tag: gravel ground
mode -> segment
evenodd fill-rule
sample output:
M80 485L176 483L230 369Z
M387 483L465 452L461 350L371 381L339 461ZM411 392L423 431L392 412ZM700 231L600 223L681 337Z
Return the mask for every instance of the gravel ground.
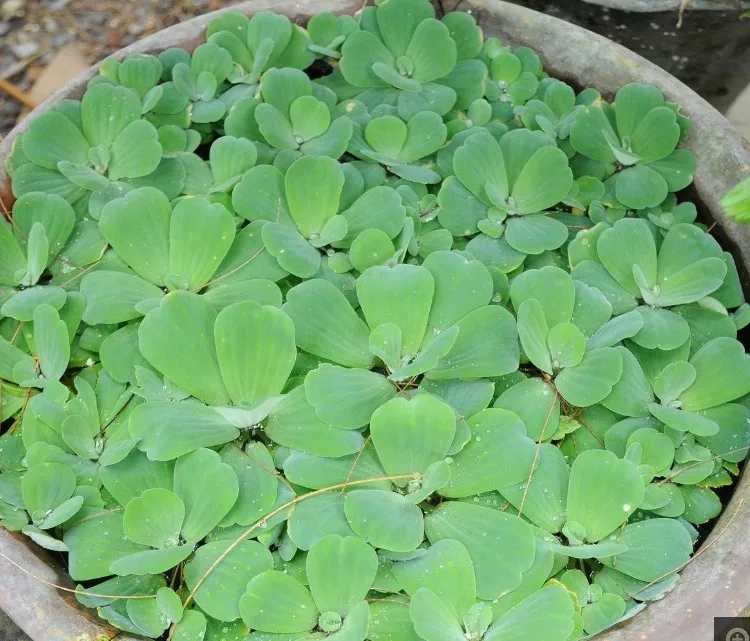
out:
M128 0L124 2L112 0L0 0L0 78L10 81L21 90L28 90L59 49L70 42L78 43L90 64L147 35L200 14L232 4L231 0ZM0 92L0 136L8 132L15 123L22 105Z
M28 637L16 627L2 610L0 610L0 641L28 641Z

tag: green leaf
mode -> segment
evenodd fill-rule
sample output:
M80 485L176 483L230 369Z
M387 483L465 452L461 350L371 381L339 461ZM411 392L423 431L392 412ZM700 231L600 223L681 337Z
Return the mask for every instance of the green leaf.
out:
M626 608L626 604L621 596L609 593L604 593L596 602L590 603L583 608L582 613L584 630L590 634L596 634L612 626L625 614Z
M139 331L139 347L147 361L181 388L202 401L214 405L227 405L230 398L222 379L214 339L214 326L217 316L215 309L209 302L195 294L177 291L165 296L158 307L151 310L142 321Z
M356 489L346 495L344 506L346 517L353 531L374 547L397 552L411 552L421 544L424 538L424 520L419 507L407 501L404 496L391 491Z
M571 467L567 503L567 521L580 524L586 532L585 541L594 542L600 541L620 526L639 507L644 495L643 482L634 463L626 459L622 460L611 452L604 450L589 450L580 453L575 459ZM592 484L590 479L596 479L596 483Z
M619 381L614 385L611 393L601 401L604 406L613 411L624 416L639 417L648 415L648 405L654 401L654 397L651 386L635 356L625 347L620 346L615 348L620 354L622 361L622 375Z
M49 111L34 119L33 123L24 134L20 141L25 155L31 162L40 167L56 171L58 161L68 161L78 164L87 164L89 145L79 129L66 117L61 112Z
M637 306L635 296L629 292L613 278L602 264L593 260L584 260L573 267L571 275L574 279L600 290L612 306L612 315L619 315L634 310Z
M171 207L165 195L154 188L144 187L130 192L106 205L100 217L99 226L100 231L119 256L142 278L157 285L163 285L165 278L169 272L169 235Z
M185 509L185 517L181 532L184 539L189 542L196 542L201 540L218 525L235 503L239 494L239 484L234 470L228 465L222 462L218 454L212 450L201 448L179 458L175 464L173 492L183 501ZM213 483L216 490L212 492L206 492L206 488Z
M368 325L373 329L384 323L393 323L401 329L403 356L412 356L416 354L424 336L434 293L434 280L430 272L424 267L409 265L397 265L393 267L372 267L365 271L357 281L357 295Z
M350 260L355 269L359 271L363 271L372 266L385 264L395 253L395 248L392 242L385 232L378 229L368 229L359 234L352 243L350 250Z
M524 516L546 532L555 533L560 531L564 525L569 475L569 469L564 457L558 448L550 444L542 444L539 449L538 461L529 479L519 484L501 489L501 493L516 509L521 510Z
M406 593L412 597L421 589L427 589L433 592L444 604L458 621L471 609L476 599L476 580L472 560L465 546L458 541L450 539L438 541L426 549L425 554L409 560L394 563L392 567L396 579Z
M455 153L453 164L456 177L470 192L487 206L492 205L486 193L487 185L491 186L496 197L502 200L506 200L510 192L510 188L505 169L505 162L501 149L497 142L490 134L481 132L469 137Z
M300 452L292 452L283 464L284 472L290 482L312 489L320 489L354 480L364 481L368 479L381 478L385 475L373 447L369 444L365 444L362 452L338 458L329 458L311 455ZM358 487L371 487L381 489L390 489L392 484L388 481L375 481L371 483L363 483Z
M179 202L173 210L170 222L169 241L169 272L166 283L173 289L187 289L197 292L212 278L233 243L235 227L233 217L223 205L217 203L213 204L202 198L187 198Z
M23 277L26 265L25 255L14 236L10 225L4 220L0 222L0 257L0 283L11 285L19 284ZM14 206L14 215L18 205ZM21 196L20 200L26 198L26 196ZM22 208L21 212L28 209ZM28 195L33 197L33 193Z
M21 482L21 489L23 497L23 503L30 514L37 512L46 513L61 505L73 495L76 485L76 477L73 471L59 463L43 463L31 466L24 476Z
M180 598L175 591L170 588L162 587L157 590L155 602L161 613L171 622L178 623L183 617L182 603Z
M390 475L402 475L414 473L423 474L431 464L444 459L453 441L455 433L456 417L453 409L446 403L431 395L423 394L409 400L402 398L393 398L375 410L370 421L370 432L372 440L385 471ZM403 487L407 484L407 479L395 480L396 484Z
M347 234L341 242L343 244L351 244L364 230L377 229L383 231L392 240L402 229L404 223L405 211L401 197L396 190L385 186L375 186L365 192L360 196L346 209L340 213L347 220Z
M83 321L89 325L108 324L115 324L138 318L142 315L137 309L138 305L146 301L157 300L165 294L160 288L137 276L121 272L101 270L86 274L81 280L80 291L86 299L86 305L83 315Z
M485 641L567 641L575 628L575 608L570 595L563 586L551 584L542 588L495 621L484 636Z
M341 429L358 429L368 424L375 411L395 396L397 388L381 375L367 370L353 368L349 369L323 363L305 377L304 389L308 403L313 407L318 418L329 425Z
M40 305L34 312L34 338L37 354L39 358L41 372L47 381L58 381L64 374L67 368L70 357L70 347L68 330L65 322L61 320L56 309L49 305Z
M528 254L540 254L546 251L556 249L563 245L568 240L568 229L564 224L550 217L538 215L527 215L509 219L506 223L505 235L510 246L519 251Z
M580 363L584 357L585 343L585 337L576 326L571 323L562 323L551 328L547 338L548 345L552 359L552 364L555 369L570 367L574 367Z
M586 106L572 123L570 133L570 141L573 148L579 153L588 158L605 163L615 162L616 158L610 142L618 139L611 123L600 107Z
M208 543L199 547L194 556L184 567L184 578L188 589L193 590L195 603L208 615L220 621L230 622L240 618L240 602L251 579L273 568L273 557L266 547L255 541L244 540L234 547L232 541L220 541ZM200 580L200 587L195 590Z
M62 250L71 234L75 223L75 214L73 208L61 196L39 192L22 195L15 203L13 207L13 222L24 235L29 235L35 223L40 223L44 229L49 245L45 265ZM11 264L17 259L10 243L6 249L11 255L3 259ZM5 227L0 232L0 237L4 237ZM8 241L2 240L4 245Z
M616 349L604 347L587 352L579 365L565 369L555 378L555 384L562 397L571 404L578 407L587 407L600 402L610 394L614 385L618 382L622 374L622 359L620 354Z
M655 403L651 403L648 407L651 414L663 423L673 429L682 432L690 432L696 435L705 436L710 436L717 433L720 429L718 424L713 421L695 413L685 411L672 407L659 405Z
M239 481L239 494L236 502L227 515L222 523L236 523L242 526L251 525L271 510L277 499L278 484L272 459L264 444L258 442L247 443L244 450L239 448L236 444L227 445L220 452L222 461L232 467Z
M314 543L307 554L306 565L306 572L312 596L319 611L324 612L336 611L342 618L348 616L355 606L365 599L375 578L378 566L378 558L373 548L361 540L354 537L344 538L337 534L331 534Z
M674 459L675 449L674 442L666 435L652 428L645 427L635 430L628 439L626 446L626 451L634 443L639 443L642 451L640 460L642 465L649 465L659 474L669 469L672 464Z
M89 88L84 95L81 104L81 119L83 127L83 131L91 146L104 145L111 145L126 127L140 118L141 114L141 103L137 94L133 91L123 87L108 83L99 83Z
M668 186L664 178L654 170L644 165L638 165L624 169L616 175L615 184L615 192L617 200L627 208L638 209L644 209L650 207L657 207L666 197L668 193Z
M276 258L281 268L300 278L307 279L312 277L319 271L321 263L321 257L318 251L308 243L298 231L289 226L275 223L266 223L261 230L263 241L268 252Z
M129 124L116 138L110 149L110 161L108 167L108 175L111 180L116 181L125 178L137 178L149 175L157 169L162 157L162 150L156 128L149 122L142 120L138 120Z
M195 639L202 639L205 635L207 622L205 617L199 610L186 610L180 622L174 626L173 641L192 641Z
M132 622L142 631L150 636L155 637L163 633L168 626L168 622L164 619L155 599L131 599L126 602L126 610Z
M32 321L36 310L39 306L46 305L58 310L62 309L67 297L65 292L62 288L54 286L34 286L14 293L10 298L6 299L0 310L1 315L21 321Z
M132 499L127 505L123 514L123 526L126 536L135 543L156 548L171 547L177 545L181 528L185 517L185 506L180 497L168 490L160 488L153 488L145 491L138 497Z
M469 313L456 324L458 335L450 351L428 373L429 378L439 379L458 378L470 379L499 376L511 373L518 368L520 353L517 341L516 325L511 313L501 306L492 305L477 309Z
M342 293L330 282L320 279L313 279L295 286L287 293L286 302L282 307L292 320L295 327L295 337L298 346L305 351L348 367L353 367L369 369L374 361L369 349L369 328L358 316Z
M216 318L214 333L217 355L222 377L232 402L238 405L252 406L281 393L292 370L297 354L294 338L294 325L286 314L277 308L269 306L261 306L249 301L231 305L220 312Z
M536 299L526 299L517 308L518 332L521 344L528 359L541 370L549 374L553 374L552 356L550 352L548 343L549 329L545 319L542 307Z
M132 437L141 439L138 445L140 450L146 452L151 460L171 460L201 447L210 447L226 443L237 438L240 431L213 409L196 403L150 402L138 406L131 415L129 426Z
M295 161L286 173L285 183L290 213L303 236L313 238L321 233L327 221L337 213L340 196L344 181L344 175L337 161L327 157L311 157L307 156Z
M549 440L556 431L560 420L560 403L558 395L554 393L550 385L539 378L531 377L516 384L501 393L495 402L494 407L504 409L514 413L521 418L526 427L527 435L534 440Z
M354 534L347 521L344 510L344 498L340 493L330 492L311 497L298 503L287 522L287 534L294 544L301 550L308 550L319 540L330 535L338 535L342 537L350 537Z
M670 306L684 304L699 300L717 290L723 282L727 272L726 265L721 258L713 257L700 260L663 279L660 284L658 294L647 296L644 292L644 300L650 304L657 304L661 306Z
M72 525L63 536L63 541L70 550L68 558L68 571L73 581L86 581L111 576L110 565L117 560L143 549L143 547L130 541L123 531L123 513L119 511L108 511L94 514Z
M568 159L563 151L553 146L545 146L535 151L527 160L514 182L511 192L512 202L508 201L512 211L522 214L528 214L535 213L549 209L563 200L570 190L573 183L573 175L568 166Z
M709 341L693 355L690 361L696 371L696 381L679 396L683 410L696 411L708 409L736 399L750 392L750 358L744 353L744 349L740 343L730 338L721 337Z
M269 414L265 428L266 435L280 445L318 456L331 457L340 457L359 452L364 442L362 435L356 430L343 430L332 427L318 418L314 409L305 398L305 386L300 386L285 395Z
M514 413L500 409L486 409L468 419L471 438L461 451L453 457L454 461L451 467L451 481L438 492L443 496L451 498L470 496L494 490L498 490L519 483L527 478L535 456L536 447L534 441L527 437L525 425Z
M133 449L119 462L100 468L100 476L103 486L115 499L120 505L124 506L133 498L137 497L145 490L158 487L169 490L172 486L173 468L172 463L150 461L145 454Z
M533 528L518 517L485 507L461 502L453 501L443 503L425 519L425 529L429 540L433 545L442 540L455 539L466 547L474 565L478 598L491 600L521 584L522 574L532 566L536 550Z
M120 558L112 562L110 566L110 572L121 576L159 574L166 572L183 562L193 551L193 545L179 545L162 549L153 549L136 552Z
M636 296L640 296L640 290L633 275L634 267L638 267L643 275L644 281L652 285L656 283L657 267L656 247L653 235L646 222L641 219L621 219L614 224L612 228L604 231L599 238L597 245L597 251L599 259L616 281L624 287L627 291Z
M74 453L83 458L96 459L98 455L94 438L87 424L82 417L75 415L71 415L64 420L61 427L61 434L64 440Z
M421 588L413 594L409 608L411 620L419 637L431 641L460 641L466 637L456 617L442 600L432 591L427 588Z
M514 279L511 288L511 299L514 307L517 311L525 300L534 299L538 302L542 309L547 326L551 328L561 323L569 322L574 309L576 292L574 284L568 273L557 267L550 266L539 269L527 270Z
M147 367L147 363L140 353L138 346L138 323L125 326L111 334L102 342L99 348L99 356L104 370L115 380L122 383L136 382L138 369ZM163 388L162 380L157 377L157 387Z
M246 172L240 182L234 189L232 195L232 202L236 213L250 221L266 220L279 223L293 225L293 221L290 214L284 182L284 176L279 169L269 165L259 165Z
M247 585L247 590L241 598L239 604L240 613L245 624L258 631L282 634L290 634L310 631L317 625L318 611L309 591L294 578L280 571L269 570L253 578Z
M444 330L464 318L467 314L488 304L492 298L494 287L490 272L481 262L467 259L456 252L444 251L436 251L426 258L423 264L432 274L435 284L434 294L428 322L429 326L437 330Z
M674 519L657 518L627 525L619 535L619 541L629 546L627 551L610 558L602 559L602 563L634 578L647 582L660 580L670 573L681 569L689 559L693 548L692 540L686 528Z

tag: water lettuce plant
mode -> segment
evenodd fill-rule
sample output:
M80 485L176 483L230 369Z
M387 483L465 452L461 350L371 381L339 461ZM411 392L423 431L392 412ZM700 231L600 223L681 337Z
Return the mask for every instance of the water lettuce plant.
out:
M673 588L708 524L723 510L718 488L732 485L750 448L750 358L736 336L750 321L733 256L720 247L682 192L692 181L696 159L679 145L690 124L652 85L627 84L609 101L593 88L579 90L548 76L535 52L485 37L471 14L458 12L438 18L428 0L382 0L353 16L315 15L304 28L270 12L224 14L207 25L205 45L104 62L80 101L65 99L31 122L6 162L16 202L0 224L0 524L65 557L80 602L129 635L178 641L384 641L571 641L589 638L629 617ZM725 201L731 214L746 218L739 190Z

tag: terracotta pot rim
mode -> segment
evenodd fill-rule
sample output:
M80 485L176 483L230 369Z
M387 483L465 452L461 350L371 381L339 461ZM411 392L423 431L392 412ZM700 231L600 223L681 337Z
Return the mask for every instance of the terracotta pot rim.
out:
M510 44L530 46L540 54L550 74L582 86L591 86L610 96L625 83L637 81L655 84L693 120L693 129L685 144L698 156L698 169L692 193L704 217L716 221L723 246L734 254L746 292L750 292L750 230L735 226L723 213L718 202L725 192L750 172L750 150L740 136L722 116L686 86L645 59L607 39L553 17L498 0L459 0L459 9L472 12L489 35L497 35ZM662 600L655 602L631 620L597 638L603 641L668 641L706 641L713 636L713 616L739 616L750 604L750 546L745 543L750 526L750 473L740 478L733 496L701 552L683 572L677 587ZM121 641L137 641L103 624L69 595L39 582L39 578L49 582L71 586L60 565L55 565L50 556L23 537L0 529L0 553L38 577L33 578L0 556L0 605L34 641L102 641L116 637ZM200 43L206 24L218 14L231 10L250 14L267 8L282 12L303 24L312 13L328 10L339 13L352 13L361 7L361 0L252 0L165 29L115 53L112 57L119 59L131 53L155 53L176 45L190 50ZM80 97L88 80L97 73L97 64L41 104L0 143L0 195L10 195L10 183L2 167L16 137L25 130L29 120L63 99Z

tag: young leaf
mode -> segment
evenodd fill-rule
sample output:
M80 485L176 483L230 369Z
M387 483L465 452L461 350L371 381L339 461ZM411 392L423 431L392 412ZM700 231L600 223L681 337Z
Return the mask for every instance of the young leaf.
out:
M287 315L275 307L260 306L253 302L235 303L222 310L215 319L214 334L218 362L223 380L232 402L238 405L254 406L270 397L280 394L284 387L294 364L297 354L294 339L294 325Z
M477 597L487 600L494 599L504 592L512 590L520 585L523 573L533 565L536 548L533 532L530 526L519 517L476 505L455 501L443 503L425 519L425 528L428 539L433 545L442 540L455 539L465 546L473 562L476 576Z
M634 463L626 459L621 461L614 453L603 450L591 450L580 453L575 459L571 467L567 503L567 514L568 522L574 522L583 526L586 540L590 542L600 541L622 524L639 507L644 495L643 482ZM592 484L590 479L596 479L596 483Z
M187 289L195 292L203 287L214 274L229 250L234 239L234 221L228 210L219 203L211 204L208 200L201 198L189 198L181 201L175 206L170 220L169 243L169 272L166 283L173 289Z
M420 507L409 502L402 495L389 491L356 489L346 495L344 506L346 517L353 531L374 547L397 552L411 552L421 544L424 538L424 521Z
M465 546L454 539L444 539L436 542L427 549L425 554L414 559L395 563L391 566L396 579L405 592L412 597L421 589L429 589L446 605L456 619L460 620L474 604L476 599L476 582L474 568L471 558Z
M389 475L401 475L413 473L424 473L430 465L445 458L454 439L456 419L454 410L442 400L424 393L410 400L395 397L375 410L370 421L371 438L385 470ZM407 485L407 479L395 481L401 487Z
M47 381L55 381L60 379L66 371L70 357L70 349L68 329L64 321L60 320L57 310L49 305L41 305L34 311L34 338L39 359L41 372Z
M294 162L285 175L285 184L290 213L303 236L311 240L321 233L326 223L337 213L339 201L344 182L344 175L337 161L326 157L304 157Z
M185 583L190 590L194 590L201 579L201 584L194 594L195 603L211 617L224 622L234 621L240 617L240 601L245 593L249 580L273 568L273 559L268 549L255 541L243 541L229 551L230 541L216 541L200 546L193 557L184 567Z
M344 295L331 283L322 279L313 279L293 287L287 294L287 301L282 307L292 320L295 327L295 337L298 346L305 351L348 367L355 367L369 369L374 361L369 349L369 329L352 308Z
M318 540L309 550L306 561L306 573L313 598L320 612L336 612L342 617L348 616L359 602L364 600L372 585L378 568L378 559L374 549L360 539L353 537L344 538L334 533Z
M228 465L222 462L218 454L212 450L201 448L179 458L175 465L173 491L180 498L185 506L185 518L181 530L182 537L189 542L196 542L201 540L218 525L236 502L239 492L239 484L234 470ZM211 483L215 484L216 490L210 494L204 489Z
M169 243L171 208L169 201L163 193L153 188L145 187L128 192L124 197L108 203L102 212L99 223L99 229L115 251L139 276L152 283L162 286L169 271Z
M153 488L145 491L138 497L132 499L128 504L123 514L123 526L125 534L132 542L156 548L172 547L178 544L180 531L185 517L185 506L181 499L171 491L160 488Z
M239 610L243 620L250 627L261 632L288 634L311 631L318 623L318 611L309 590L292 577L276 570L269 570L253 578L247 585L247 590L240 599Z
M431 274L426 268L410 265L398 265L394 267L373 267L365 271L357 281L357 295L368 325L373 329L384 323L394 323L401 329L403 356L413 356L417 352L424 336L434 293L434 280Z
M150 459L156 461L168 461L199 448L224 444L237 438L240 431L213 409L197 403L151 402L140 405L133 411L129 424L130 433L135 438L140 439L138 446L140 450L146 452Z
M535 455L535 444L526 434L526 429L522 421L514 413L499 409L486 409L469 418L468 423L472 437L462 450L453 457L450 482L438 492L443 496L453 498L465 497L500 489L519 483L527 478Z
M181 388L208 404L225 405L229 403L230 398L222 379L215 345L214 330L217 314L210 303L198 295L186 292L172 292L163 298L159 306L148 313L142 322L139 331L139 344L141 352L150 363Z
M323 363L305 377L304 389L308 403L315 408L316 416L328 424L339 429L359 429L370 423L374 412L395 396L397 389L381 375L367 370L352 368L348 369Z

